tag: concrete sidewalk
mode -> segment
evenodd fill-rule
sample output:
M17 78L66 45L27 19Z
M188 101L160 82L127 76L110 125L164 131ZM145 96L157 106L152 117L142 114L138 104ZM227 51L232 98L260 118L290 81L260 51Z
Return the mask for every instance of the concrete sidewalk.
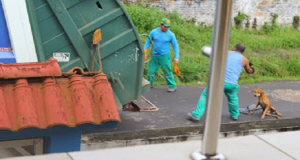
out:
M195 109L199 97L205 86L180 86L175 93L170 93L166 92L167 86L157 86L143 95L145 97L159 108L159 111L150 113L142 112L138 112L120 111L122 122L114 129L103 129L90 131L83 133L83 145L88 145L87 147L94 143L101 143L120 142L120 145L102 145L102 148L134 145L141 144L148 144L181 141L189 139L193 141L193 137L203 133L203 127L205 120L205 114L201 119L199 123L195 123L187 120L187 113ZM241 114L238 121L232 121L229 114L227 106L227 101L224 95L221 123L221 131L224 137L232 135L235 136L253 134L257 132L300 130L300 81L279 81L277 82L269 82L254 84L241 85L240 90L238 94L240 102L240 108L244 108L257 102L257 98L252 95L251 91L256 88L261 88L266 92L274 107L283 115L281 120L267 115L264 120L260 119L262 112L261 110L256 111L253 115L247 115ZM137 138L141 140L136 142Z
M83 133L82 138L82 145L81 152L76 152L30 157L23 157L10 159L35 160L42 160L53 159L60 160L107 159L111 160L124 159L144 159L189 160L191 155L196 149L200 149L203 130L204 129L205 115L198 124L187 120L186 114L194 109L201 93L205 86L180 86L175 93L170 93L166 92L167 86L158 86L143 95L145 97L158 107L160 111L151 113L141 112L136 112L120 111L122 122L114 129L109 129L93 130ZM225 98L224 97L223 105L220 134L218 149L228 160L258 160L262 159L285 160L300 160L300 151L299 153L300 141L300 129L300 81L280 81L246 85L241 85L239 94L240 102L240 108L256 103L257 99L252 95L251 91L256 88L261 88L265 90L274 107L283 114L282 119L276 119L272 117L266 117L264 120L260 119L261 111L257 111L254 115L245 115L241 114L238 121L232 121L229 115Z
M268 159L277 160L300 160L300 154L299 150L300 144L300 131L290 131L292 132L271 133L260 135L253 135L229 138L223 138L219 139L218 147L218 151L224 155L227 160L270 160ZM154 160L191 160L191 154L197 149L201 148L201 141L197 140L198 141L191 141L172 143L157 144L118 148L107 149L103 149L91 151L74 152L58 154L52 154L40 156L13 158L6 159L9 160L59 160L97 160L101 159L114 160L118 160L122 159L127 160Z

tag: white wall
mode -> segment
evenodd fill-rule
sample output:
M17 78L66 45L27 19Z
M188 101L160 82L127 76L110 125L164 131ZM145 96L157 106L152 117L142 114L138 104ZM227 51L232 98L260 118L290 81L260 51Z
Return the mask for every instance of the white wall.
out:
M294 15L300 15L300 0L233 0L233 6L232 19L237 15L239 11L244 13L250 16L250 20L251 26L255 17L257 21L258 26L262 26L266 22L272 22L272 13L276 13L279 15L278 19L278 23L282 25L292 25ZM216 7L216 0L120 0L126 3L141 3L156 7L162 10L170 12L177 11L181 16L189 19L194 18L198 24L213 25L214 19L214 15Z

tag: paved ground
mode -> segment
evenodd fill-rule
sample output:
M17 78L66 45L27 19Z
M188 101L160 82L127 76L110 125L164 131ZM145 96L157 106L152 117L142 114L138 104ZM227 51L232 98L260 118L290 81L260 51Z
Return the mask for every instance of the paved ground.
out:
M299 160L300 158L299 146L300 142L300 131L294 131L292 132L285 132L260 135L252 135L240 137L228 138L219 139L217 152L221 153L228 160ZM129 147L106 149L97 150L91 151L73 152L57 154L52 154L40 156L13 158L6 160L54 160L96 160L100 159L117 160L123 159L126 160L162 160L192 160L191 156L196 150L201 148L201 141L197 140L198 141L190 141L175 143L169 143L148 145Z
M151 130L157 130L162 129L183 127L202 126L205 121L205 116L201 119L199 123L195 123L188 120L186 114L195 108L200 94L205 86L180 86L175 93L170 93L166 92L167 86L157 86L144 94L144 96L159 108L158 112L149 113L122 111L120 111L122 121L116 129L105 129L86 132L84 134L96 133L115 132ZM285 120L292 120L300 117L300 81L279 81L277 82L269 82L245 85L241 85L238 95L240 99L240 109L256 103L257 99L253 95L251 91L256 88L261 88L265 90L274 107L283 114L282 119L278 121L276 118L266 116L264 120L260 120L261 111L256 111L254 115L245 115L241 114L237 122L231 120L227 107L227 101L224 95L222 114L222 125L231 124L247 124L260 123L264 124L266 123L270 124L282 122Z

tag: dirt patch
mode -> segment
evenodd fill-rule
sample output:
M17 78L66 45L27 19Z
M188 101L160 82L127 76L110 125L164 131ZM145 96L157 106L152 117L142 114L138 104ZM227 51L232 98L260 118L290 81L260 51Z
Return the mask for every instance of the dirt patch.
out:
M280 100L282 100L292 102L296 102L300 103L300 90L284 89L279 89L277 90L272 90L266 91L266 94L270 96L275 99Z

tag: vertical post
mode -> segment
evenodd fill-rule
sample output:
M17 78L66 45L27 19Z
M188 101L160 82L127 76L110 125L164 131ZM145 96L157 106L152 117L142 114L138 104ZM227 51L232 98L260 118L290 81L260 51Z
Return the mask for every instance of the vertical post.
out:
M227 56L228 48L228 43L230 32L232 0L217 0L217 6L215 16L214 33L213 42L213 46L211 59L210 74L208 90L208 94L206 106L207 110L207 115L204 132L204 136L202 146L202 151L198 150L193 153L192 156L195 160L206 159L226 159L223 155L217 153L217 146L220 127L221 113L221 105L222 107L224 80L225 72Z

